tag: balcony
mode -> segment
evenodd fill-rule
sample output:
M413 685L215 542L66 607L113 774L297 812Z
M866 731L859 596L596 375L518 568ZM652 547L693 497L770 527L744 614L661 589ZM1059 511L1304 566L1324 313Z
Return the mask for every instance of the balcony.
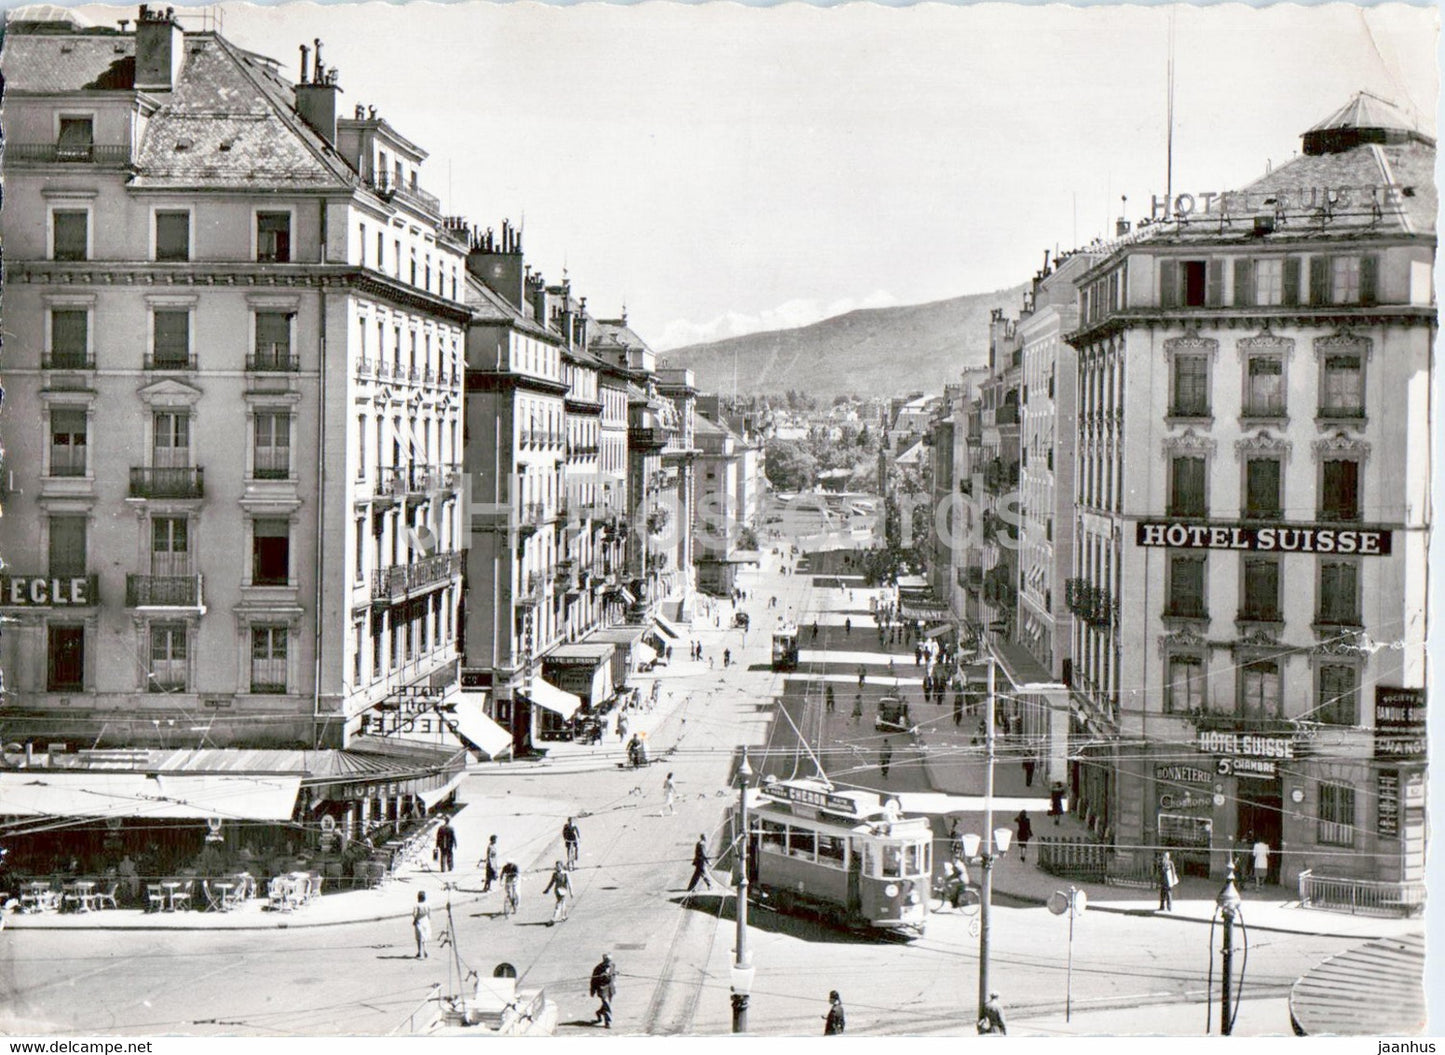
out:
M95 360L92 354L82 351L52 351L42 355L41 364L42 369L49 370L95 370Z
M535 573L529 573L526 578L526 588L515 597L515 604L519 607L534 607L542 602L543 594L543 579Z
M165 468L131 467L129 493L131 497L148 499L171 498L200 498L204 496L204 470L200 468Z
M423 190L414 184L408 185L403 181L398 181L390 173L378 173L367 179L365 183L386 200L396 198L428 211L439 218L441 214L441 203L439 198Z
M157 576L137 574L127 574L125 607L134 609L149 608L200 609L202 605L202 577L198 575L172 576Z
M143 361L143 369L147 371L156 372L174 371L179 372L194 372L197 368L197 357L192 354L162 353L156 354L147 354Z
M668 431L659 427L629 427L628 434L628 443L630 447L648 450L660 450L668 444Z
M534 534L547 520L545 508L542 503L526 503L521 506L518 521L518 528L519 534L526 536Z
M456 553L439 553L414 562L376 569L373 573L371 595L373 604L383 606L400 602L415 594L448 582L460 572L460 555Z
M1105 631L1118 620L1118 604L1104 588L1095 586L1084 578L1071 578L1066 581L1066 606L1069 611L1089 625ZM1206 618L1202 613L1197 616L1169 612L1165 614L1185 618Z
M129 145L68 144L63 146L57 143L8 143L5 151L7 164L15 163L88 165L100 168L128 168L132 163Z
M247 356L246 368L249 373L291 373L300 372L299 356L292 354L288 345L273 344L263 348L259 348L252 354Z

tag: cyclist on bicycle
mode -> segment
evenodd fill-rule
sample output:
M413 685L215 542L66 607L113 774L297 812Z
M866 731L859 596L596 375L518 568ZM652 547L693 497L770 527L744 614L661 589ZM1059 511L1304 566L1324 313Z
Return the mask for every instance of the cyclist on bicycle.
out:
M518 892L519 868L514 862L508 861L503 866L500 873L503 884L504 899L503 910L505 914L509 914L518 908Z

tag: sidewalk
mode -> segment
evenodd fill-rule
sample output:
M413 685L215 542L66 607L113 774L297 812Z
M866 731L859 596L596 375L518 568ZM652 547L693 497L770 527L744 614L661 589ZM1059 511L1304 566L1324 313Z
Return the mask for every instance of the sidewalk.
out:
M188 911L176 913L150 913L131 908L76 914L11 914L4 917L4 927L19 930L241 931L320 927L409 918L419 890L425 891L432 906L497 902L498 893L481 894L483 878L477 864L492 833L498 835L499 863L514 859L525 877L548 872L561 853L561 829L569 815L583 822L589 810L571 799L578 791L573 783L559 788L557 797L516 793L532 776L604 771L622 767L626 760L625 741L618 741L614 731L595 746L564 741L548 744L545 758L520 762L487 762L468 767L468 779L458 791L459 808L451 818L458 837L455 872L438 873L427 849L417 861L400 866L392 879L377 889L327 892L307 906L286 913L265 910L265 897L253 899L232 912ZM692 684L712 673L705 664L688 661L633 679L645 700L655 679L665 685L654 709L628 712L629 733L644 732L653 760L646 778L660 784L667 753L678 743L690 708L703 706L712 689ZM613 807L628 808L626 801Z

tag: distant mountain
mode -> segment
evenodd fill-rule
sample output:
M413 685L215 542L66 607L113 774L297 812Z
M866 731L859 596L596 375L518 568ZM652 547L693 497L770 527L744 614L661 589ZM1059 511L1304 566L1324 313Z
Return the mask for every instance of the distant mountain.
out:
M700 391L732 393L735 379L738 394L781 393L793 388L828 397L840 394L895 396L919 391L938 392L964 369L987 364L989 314L996 307L1015 315L1025 286L916 305L854 311L799 328L755 333L713 342L691 345L659 353L663 366L692 368Z

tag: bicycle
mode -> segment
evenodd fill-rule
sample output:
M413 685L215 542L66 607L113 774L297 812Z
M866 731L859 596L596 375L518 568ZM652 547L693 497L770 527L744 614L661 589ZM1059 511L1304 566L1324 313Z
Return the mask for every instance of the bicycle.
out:
M519 905L518 894L518 885L515 877L508 877L505 881L503 894L502 911L504 918L509 917L518 910Z
M931 913L941 913L950 906L969 918L968 930L971 937L978 937L981 929L981 923L979 918L981 899L979 888L972 884L960 884L956 879L941 877L934 884L930 908Z

